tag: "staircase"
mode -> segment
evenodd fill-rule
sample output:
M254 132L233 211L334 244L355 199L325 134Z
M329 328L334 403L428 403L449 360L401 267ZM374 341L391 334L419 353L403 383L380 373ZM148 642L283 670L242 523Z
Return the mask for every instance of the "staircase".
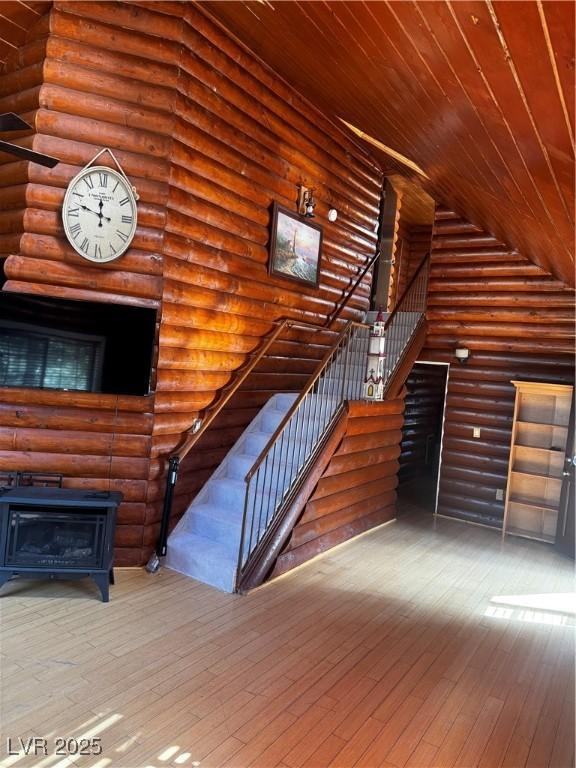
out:
M225 591L245 590L257 585L265 578L272 558L277 555L286 538L285 524L298 493L344 412L346 401L362 399L365 376L370 326L349 322L300 394L278 394L272 397L243 433L193 502L168 539L165 565L173 569ZM397 374L411 359L409 352L413 342L423 330L428 264L424 259L399 303L386 321L387 385L398 388Z
M172 569L228 592L234 592L244 508L245 486L244 478L297 398L297 394L277 394L270 399L243 433L191 505L170 536L165 564Z

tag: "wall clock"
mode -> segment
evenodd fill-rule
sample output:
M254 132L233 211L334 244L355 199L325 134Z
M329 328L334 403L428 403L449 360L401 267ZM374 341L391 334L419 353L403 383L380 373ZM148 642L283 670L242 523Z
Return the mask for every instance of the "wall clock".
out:
M70 181L65 196L62 211L64 229L67 239L79 255L94 263L108 262L118 258L128 249L134 237L137 223L137 210L136 195L126 176L121 172L105 166L87 166Z

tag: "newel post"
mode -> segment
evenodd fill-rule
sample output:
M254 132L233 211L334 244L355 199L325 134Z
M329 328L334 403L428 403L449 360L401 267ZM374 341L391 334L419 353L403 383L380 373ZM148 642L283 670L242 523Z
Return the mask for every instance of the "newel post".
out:
M173 494L177 479L180 460L179 456L171 456L169 459L165 493L164 498L161 526L156 551L158 557L166 556L168 531L172 505Z

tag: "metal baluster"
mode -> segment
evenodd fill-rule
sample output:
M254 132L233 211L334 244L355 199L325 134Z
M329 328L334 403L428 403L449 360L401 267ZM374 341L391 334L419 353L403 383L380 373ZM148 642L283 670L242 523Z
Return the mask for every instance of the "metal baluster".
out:
M301 402L298 410L295 415L297 414L297 430L296 437L298 444L296 468L295 469L295 476L299 475L300 468L302 465L302 456L304 436L304 421L303 417L305 412L306 396Z
M360 399L362 395L362 387L364 375L364 357L363 353L364 349L364 345L365 329L361 327L358 331L358 343L357 366L357 377L356 398Z
M299 457L301 445L300 434L299 436L300 424L301 408L299 408L297 412L293 416L294 426L293 435L294 443L292 451L290 474L290 485L294 479L298 475L300 463L299 462Z
M261 528L262 516L264 509L264 505L268 506L270 493L269 492L270 482L269 478L272 470L269 462L270 454L267 454L263 465L258 468L257 475L257 480L254 495L254 502L255 504L258 497L259 480L261 484L260 496L261 500L258 518L258 524L256 532L258 542L260 538L259 532ZM249 552L253 552L253 547L251 547ZM254 513L253 518L253 523L256 516Z
M256 490L258 482L258 470L255 476L251 478L247 486L247 502L246 507L247 521L246 521L249 526L247 530L248 535L246 545L246 558L249 558L252 551L252 543L255 517L255 500L257 495Z
M358 399L363 398L363 384L366 373L367 352L365 349L365 336L364 329L361 329L360 333L359 348L359 362L360 364L358 370L358 393L357 395Z
M281 461L281 479L279 476L279 481L281 489L281 500L285 498L287 490L290 486L292 481L291 466L291 458L290 454L292 449L293 441L292 436L294 425L294 418L292 417L286 425L284 431L285 451Z
M370 336L369 329L367 332L365 329L364 340L364 347L363 360L366 362L369 351ZM362 375L361 384L362 388L363 380L366 374L366 367L364 364L364 370Z
M334 391L335 386L337 386L336 363L339 356L339 348L337 347L334 351L332 356L333 364L333 368L332 375L328 376L327 389L326 417L329 422L332 415Z
M348 379L346 389L347 395L347 399L355 399L356 386L356 368L355 364L356 350L356 328L352 327L350 332L349 343L348 374Z
M273 519L275 516L277 511L281 505L285 495L285 491L284 480L286 464L286 459L289 448L289 439L288 434L290 421L288 422L283 429L279 439L279 452L276 471L276 481L277 491L275 507L272 517Z
M359 399L361 396L361 379L363 378L362 373L362 359L363 337L363 329L359 327L357 334L357 340L356 359L355 363L356 373L355 399Z
M274 495L274 502L272 506L272 511L271 518L273 519L278 508L282 500L283 490L280 484L280 478L283 454L286 442L285 439L285 429L283 429L274 445L277 450L274 462L274 486L275 490ZM267 526L269 521L267 517Z
M296 420L292 417L286 426L287 432L286 451L282 481L283 497L288 486L290 487L292 480L292 463L291 461L292 457L289 457L290 449L292 449L292 455L294 450L293 429ZM288 477L288 484L287 481L287 475Z
M347 346L348 334L342 340L339 348L338 357L340 365L339 372L335 382L334 399L336 401L343 399L344 393L344 382L345 378L344 373L345 359ZM331 409L331 416L333 412L333 408Z
M310 446L307 452L307 461L313 452L313 451L319 437L318 429L319 425L317 419L318 396L317 392L318 388L318 382L316 382L312 389L310 394L311 404L311 414L310 423L311 427L309 432L310 438Z
M351 332L350 342L351 346L350 359L350 370L348 386L348 399L352 400L356 399L357 385L357 329L353 328Z
M311 453L315 438L314 435L315 425L314 418L314 414L316 399L315 394L316 382L308 394L308 401L309 405L307 423L308 426L306 435L305 456L304 468L307 464Z
M320 424L324 424L323 420L325 416L325 396L324 398L325 390L325 380L326 374L328 369L325 368L324 372L320 376L318 380L318 395L320 403L319 406L319 414Z
M346 387L347 373L348 357L349 347L350 333L348 333L345 338L344 355L343 365L342 370L342 380L340 400L346 399Z
M266 519L266 525L267 527L271 515L269 513L271 507L272 510L272 517L274 517L277 505L278 488L277 467L277 458L278 454L281 450L281 445L282 435L280 434L279 439L273 444L271 452L271 467L270 490L269 502L267 506ZM274 486L274 496L272 501L272 489Z
M325 428L327 415L328 414L326 398L326 371L321 376L319 382L319 392L320 404L319 417L322 430Z
M240 539L240 543L237 566L237 573L240 573L244 564L244 559L245 545L244 541L246 533L247 512L250 484L250 480L245 483L245 494Z
M310 405L309 392L301 403L301 413L300 418L302 423L301 434L301 455L302 457L299 463L299 467L298 476L306 463L307 456L306 452L308 439L308 431L307 426L309 422Z
M329 370L327 367L321 377L321 391L319 407L319 422L321 426L321 431L324 430L329 420L329 406L327 392L329 381Z
M247 523L248 523L246 547L246 558L248 559L252 551L252 544L255 519L256 490L259 478L257 473L250 481L248 487Z
M303 417L305 405L305 400L302 400L298 409L294 414L293 418L296 420L296 431L295 438L297 442L296 457L294 467L292 474L293 478L297 477L299 473L301 464L302 447L303 439Z

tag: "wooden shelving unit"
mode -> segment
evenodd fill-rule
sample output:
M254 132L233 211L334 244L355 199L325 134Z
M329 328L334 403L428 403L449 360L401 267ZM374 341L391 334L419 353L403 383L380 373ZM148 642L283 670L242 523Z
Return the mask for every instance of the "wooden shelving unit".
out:
M503 529L503 535L510 534L532 538L551 543L555 538L564 464L573 387L565 385L541 384L518 381L512 381L516 389L516 396Z

